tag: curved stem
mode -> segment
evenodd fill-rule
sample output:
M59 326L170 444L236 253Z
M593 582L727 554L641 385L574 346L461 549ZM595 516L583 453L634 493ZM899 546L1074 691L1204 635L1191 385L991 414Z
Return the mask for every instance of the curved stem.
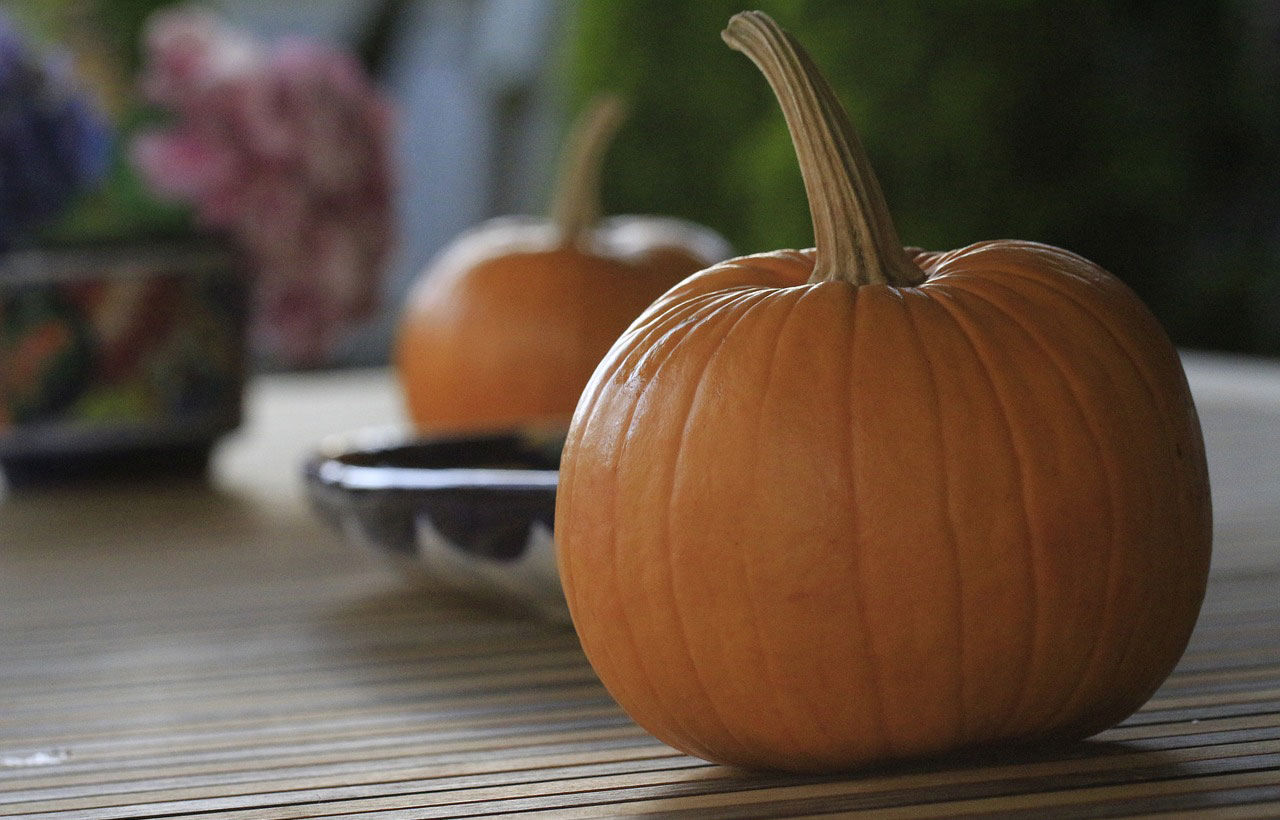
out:
M561 162L551 215L564 241L572 243L603 215L600 200L600 178L604 154L626 115L625 106L619 96L612 94L602 94L592 99L572 127Z
M926 278L903 249L879 185L864 150L840 102L807 53L794 38L762 12L743 12L732 17L722 36L728 45L749 57L763 73L779 101L793 141L804 182L813 223L816 252L815 265L810 281L844 281L855 285L882 284L905 286L918 284Z

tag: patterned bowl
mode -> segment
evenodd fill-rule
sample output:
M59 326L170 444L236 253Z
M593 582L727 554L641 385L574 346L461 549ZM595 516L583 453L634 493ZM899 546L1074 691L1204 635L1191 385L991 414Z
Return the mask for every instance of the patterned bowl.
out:
M556 569L552 535L559 459L564 432L517 432L468 437L412 439L395 430L378 428L325 440L303 469L307 490L313 506L351 542L389 556L423 582L489 602L512 606L554 621L567 622L568 616Z
M10 485L161 470L201 470L205 464L213 442L239 424L245 367L246 287L231 253L217 244L123 245L89 249L27 250L0 253L0 464Z

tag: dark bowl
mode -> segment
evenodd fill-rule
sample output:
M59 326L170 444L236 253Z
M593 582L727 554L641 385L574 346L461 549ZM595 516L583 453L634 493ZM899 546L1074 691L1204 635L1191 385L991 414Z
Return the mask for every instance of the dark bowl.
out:
M559 459L564 439L563 432L527 432L417 439L395 430L377 429L327 439L303 470L308 496L319 513L353 543L391 557L422 581L493 603L520 608L556 621L568 620L557 572L552 538Z

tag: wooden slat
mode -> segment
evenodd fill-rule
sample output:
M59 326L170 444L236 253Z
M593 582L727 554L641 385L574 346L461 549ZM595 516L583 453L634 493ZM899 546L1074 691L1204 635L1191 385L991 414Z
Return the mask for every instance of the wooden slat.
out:
M395 570L322 529L298 497L293 472L324 420L295 421L324 395L338 417L393 418L394 398L384 372L263 379L249 415L261 419L219 458L219 487L99 487L0 499L0 816L31 818L336 818L692 816L738 818L843 814L911 820L960 817L1047 818L1166 816L1241 818L1280 816L1280 482L1280 367L1243 369L1200 357L1189 367L1209 445L1218 517L1215 565L1202 617L1182 663L1141 712L1088 742L1060 749L965 755L828 778L751 774L707 764L669 749L630 722L596 681L571 632L414 588Z

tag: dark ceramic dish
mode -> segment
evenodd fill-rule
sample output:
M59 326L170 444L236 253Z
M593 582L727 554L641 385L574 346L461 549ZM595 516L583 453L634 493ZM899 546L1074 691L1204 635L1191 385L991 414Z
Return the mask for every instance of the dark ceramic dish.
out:
M408 439L395 430L372 430L328 439L304 468L307 493L317 511L351 541L392 557L424 581L491 601L514 605L558 621L568 618L555 566L552 532L562 434L519 433L450 438Z

